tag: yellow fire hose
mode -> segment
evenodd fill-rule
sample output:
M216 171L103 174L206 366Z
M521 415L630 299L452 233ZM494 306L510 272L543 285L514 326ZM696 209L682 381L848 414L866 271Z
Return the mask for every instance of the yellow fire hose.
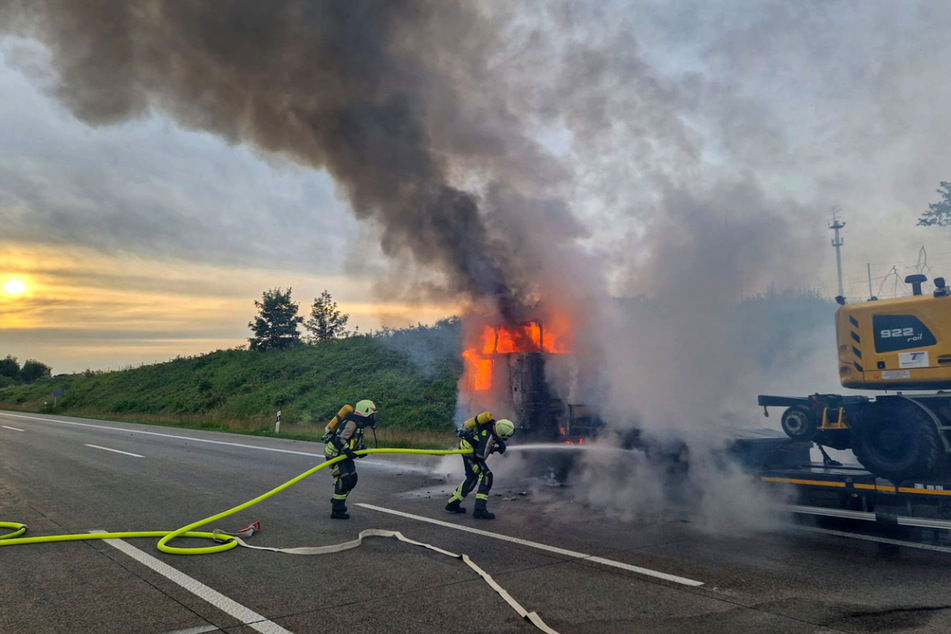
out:
M249 546L241 541L239 537L218 531L211 533L192 530L250 507L288 488L313 474L346 458L345 454L325 462L301 474L266 493L233 508L172 531L152 531L101 533L89 533L23 538L18 536L24 534L28 528L25 524L10 522L0 522L0 528L15 529L10 533L0 536L0 546L24 544L101 539L122 539L152 537L160 537L157 547L160 551L173 554L207 554L225 551L240 545L261 550L275 550L281 552L296 552L300 554L322 554L351 548L360 543L365 536L394 536L404 541L461 559L474 570L511 606L525 619L547 634L558 634L555 630L548 627L537 613L528 611L519 604L484 571L476 565L465 555L458 555L430 545L407 539L398 532L370 529L361 533L357 540L336 546L298 549L277 549ZM428 450L382 448L354 451L359 455L378 453L393 453L439 455L464 454L472 453L472 449L460 450ZM204 538L217 542L215 546L186 548L170 546L167 542L180 537Z
M288 488L313 474L346 458L346 456L340 456L318 465L266 493L235 507L172 531L152 531L74 534L24 538L19 536L25 533L28 527L24 524L11 522L0 522L0 528L11 528L13 532L0 536L0 546L7 546L23 544L71 541L97 539L121 539L155 537L160 537L157 547L160 551L171 554L192 555L207 554L225 551L238 546L235 536L195 531L195 529L248 508ZM472 450L432 450L385 448L354 451L359 455L378 453L442 455L471 453ZM224 539L223 543L218 543L214 546L186 548L171 546L167 542L180 537L202 538L217 541Z

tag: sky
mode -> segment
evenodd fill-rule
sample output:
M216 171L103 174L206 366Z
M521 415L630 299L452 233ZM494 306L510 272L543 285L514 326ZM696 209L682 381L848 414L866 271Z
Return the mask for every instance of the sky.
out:
M489 300L500 313L541 298L579 305L609 297L689 295L732 302L774 288L816 289L828 298L838 294L830 223L833 206L846 223L842 253L845 293L851 299L866 299L870 287L881 298L910 292L897 278L918 271L951 276L949 230L915 226L942 180L951 180L951 85L946 81L951 5L944 2L656 2L394 3L369 9L361 3L243 2L140 3L51 0L34 4L0 0L0 285L15 278L27 286L23 294L0 293L0 355L42 360L56 373L134 366L246 344L255 301L266 289L291 287L303 310L326 289L362 331L431 322Z

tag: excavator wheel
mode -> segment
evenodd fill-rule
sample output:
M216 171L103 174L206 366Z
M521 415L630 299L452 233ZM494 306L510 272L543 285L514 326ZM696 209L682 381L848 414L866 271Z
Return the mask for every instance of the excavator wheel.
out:
M872 473L896 483L906 480L932 475L942 457L942 444L934 425L915 405L901 408L891 408L882 412L870 413L854 422L853 452L860 463Z
M814 412L810 407L803 405L791 405L783 414L781 418L781 425L784 432L792 439L798 441L808 441L814 438L818 426Z

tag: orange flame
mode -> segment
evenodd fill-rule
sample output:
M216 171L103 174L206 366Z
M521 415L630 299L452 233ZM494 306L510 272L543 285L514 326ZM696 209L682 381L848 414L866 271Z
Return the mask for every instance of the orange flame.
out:
M467 385L470 391L485 391L490 389L492 384L492 367L493 363L491 359L480 358L474 350L465 350L462 355L465 361L468 378Z
M531 321L522 324L514 325L502 325L496 328L490 325L485 325L481 334L478 346L483 355L544 352L556 354L570 352L570 338L569 329L566 323L559 324L558 327L544 326L538 321Z
M536 353L542 352L556 354L569 352L571 348L570 325L567 319L554 319L546 320L544 325L537 320L514 325L501 325L497 327L486 324L476 340L462 354L467 375L467 387L472 391L485 391L491 389L493 377L493 365L492 356L498 354Z

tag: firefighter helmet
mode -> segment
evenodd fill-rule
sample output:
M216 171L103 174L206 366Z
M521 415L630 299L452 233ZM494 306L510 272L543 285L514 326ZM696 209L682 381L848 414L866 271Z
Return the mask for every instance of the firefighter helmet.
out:
M506 440L512 437L515 432L515 426L509 419L501 419L495 422L495 429L496 433L502 440Z
M368 417L373 416L376 412L376 407L372 400L366 400L357 401L354 411L355 415L362 417Z

